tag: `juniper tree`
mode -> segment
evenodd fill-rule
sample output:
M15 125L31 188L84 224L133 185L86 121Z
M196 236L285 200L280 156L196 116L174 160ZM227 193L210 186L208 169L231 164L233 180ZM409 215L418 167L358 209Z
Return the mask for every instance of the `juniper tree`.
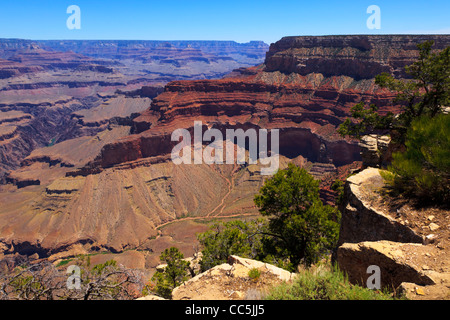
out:
M254 200L262 215L268 217L268 230L265 234L271 236L273 248L277 249L278 253L289 258L289 269L294 270L301 261L307 266L316 262L326 253L333 249L338 239L340 214L336 208L323 204L319 196L319 181L315 180L305 169L289 164L288 168L279 171L271 178L266 181L256 196Z

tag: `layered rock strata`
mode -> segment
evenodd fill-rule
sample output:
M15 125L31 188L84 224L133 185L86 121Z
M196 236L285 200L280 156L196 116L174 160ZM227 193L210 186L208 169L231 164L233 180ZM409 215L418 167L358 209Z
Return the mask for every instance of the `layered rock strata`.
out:
M271 45L263 65L245 70L238 70L232 75L220 80L176 81L169 83L164 90L152 103L151 107L134 120L134 135L121 140L114 146L106 146L101 155L91 166L96 168L109 167L128 161L169 153L175 144L170 144L170 134L177 128L192 129L194 121L203 121L208 128L251 128L280 129L280 154L289 158L294 158L300 155L312 162L331 163L336 166L346 165L360 159L359 148L355 142L347 141L337 135L336 128L349 114L350 107L361 101L376 104L382 112L396 112L397 108L392 105L393 93L377 88L373 77L382 72L389 72L398 77L404 76L403 68L419 56L416 45L426 40L435 40L435 49L442 49L450 40L449 36L339 36L317 37L287 37ZM118 154L124 149L123 158Z

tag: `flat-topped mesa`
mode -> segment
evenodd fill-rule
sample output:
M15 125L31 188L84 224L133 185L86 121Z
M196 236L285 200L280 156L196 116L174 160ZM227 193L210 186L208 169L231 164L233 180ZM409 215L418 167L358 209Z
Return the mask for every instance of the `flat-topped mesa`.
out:
M285 37L275 43L271 44L270 48L266 55L266 71L296 72L304 75L312 72L321 73L325 76L338 75L346 75L356 79L370 79L382 72L387 72L399 77L405 77L404 67L414 62L418 55L417 44L430 40L434 41L434 49L441 50L448 46L450 42L450 35L345 35L340 36L319 36Z
M271 44L266 56L268 58L277 52L284 51L288 49L303 48L315 48L319 47L330 48L339 48L352 47L364 51L369 51L375 49L385 49L389 47L394 50L397 49L417 51L417 44L431 40L435 42L436 49L442 49L446 47L450 38L450 35L430 35L426 34L420 35L396 35L392 35L340 35L318 36L290 36L284 37L276 42Z

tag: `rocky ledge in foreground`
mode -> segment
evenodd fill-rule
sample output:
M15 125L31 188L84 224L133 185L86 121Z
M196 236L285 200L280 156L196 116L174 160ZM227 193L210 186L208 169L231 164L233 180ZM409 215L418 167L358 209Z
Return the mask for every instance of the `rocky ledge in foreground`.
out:
M180 286L174 289L172 295L174 300L230 300L259 299L270 286L293 280L295 274L266 263L236 256L230 256L228 262L214 267L196 276ZM260 275L258 279L251 279L248 272L253 269L259 269Z
M375 273L369 269L370 265L379 267L381 287L404 292L409 299L450 299L450 269L449 240L450 230L448 220L450 212L436 208L418 209L414 208L404 201L398 203L393 199L388 203L382 195L382 191L385 185L379 169L368 168L349 178L346 182L339 245L336 255L336 259L339 266L347 274L350 281L366 287L369 277Z
M270 264L259 261L232 255L228 259L227 263L220 264L204 272L197 275L173 290L172 295L172 300L250 300L261 299L264 295L272 286L280 284L284 282L290 282L294 280L296 274ZM146 296L136 299L138 300L164 300L164 298L151 294ZM259 277L252 279L249 275L249 271L256 268L260 273ZM191 262L191 268L196 262L195 260L193 265L191 260L187 260ZM164 264L159 267L164 267Z

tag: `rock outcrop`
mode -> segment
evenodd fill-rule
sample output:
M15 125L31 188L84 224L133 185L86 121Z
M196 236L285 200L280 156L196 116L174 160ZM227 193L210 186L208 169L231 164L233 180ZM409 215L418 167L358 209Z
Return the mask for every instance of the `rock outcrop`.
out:
M383 206L379 206L379 194L385 185L384 180L380 174L379 169L373 168L369 168L349 177L346 182L344 193L345 202L341 209L342 215L339 241L338 245L345 243L355 243L369 241L389 240L390 241L408 243L423 243L423 237L419 235L410 228L401 223L396 219L390 216Z
M382 196L385 183L380 173L380 169L368 168L348 178L345 186L344 203L342 207L342 220L339 243L335 256L338 266L347 274L350 281L365 287L373 272L369 267L374 266L379 267L380 283L381 287L405 293L409 299L448 299L450 291L450 280L449 229L435 228L434 221L437 226L448 224L448 211L437 209L416 209L404 203L388 203L393 200Z
M422 270L422 266L417 266L414 255L425 256L425 253L429 253L426 247L420 244L399 243L382 240L383 241L351 243L345 243L338 248L337 253L340 269L347 271L349 281L360 285L366 287L368 278L373 273L368 271L369 267L373 265L380 267L380 284L382 288L396 289L404 282L410 282L419 285L432 285L436 284L432 276L427 274L428 270Z
M230 256L228 263L222 264L212 268L203 273L199 274L173 290L172 297L175 300L227 300L260 299L271 286L279 284L283 282L289 282L294 279L295 274L269 264L254 260L242 258L237 256ZM253 278L249 277L249 271L256 268L260 273L259 277Z
M363 136L360 143L362 163L363 167L368 167L379 168L384 167L388 164L391 159L392 154L390 146L391 140L389 136L385 135L381 136L372 134Z

